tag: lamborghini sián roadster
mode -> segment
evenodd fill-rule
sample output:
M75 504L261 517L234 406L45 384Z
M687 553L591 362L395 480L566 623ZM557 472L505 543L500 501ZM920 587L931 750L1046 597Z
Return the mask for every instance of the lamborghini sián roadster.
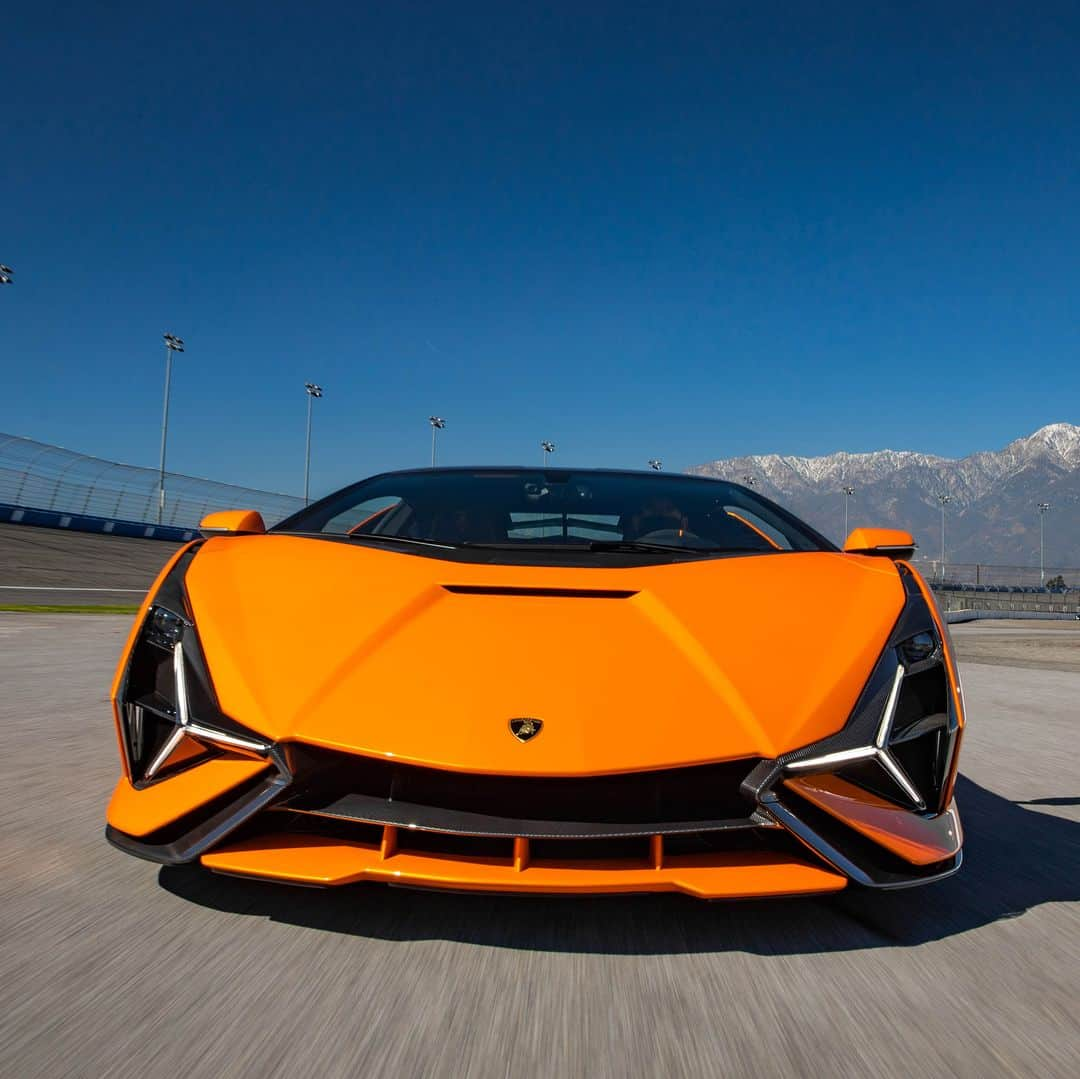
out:
M947 631L927 585L910 561L915 541L903 531L855 529L842 548L747 486L674 474L566 469L478 468L405 471L375 476L313 503L269 530L255 511L216 512L162 571L136 618L111 691L123 770L107 811L107 837L119 849L162 864L195 863L221 873L309 885L383 882L412 887L518 893L680 892L707 898L816 894L849 887L896 888L938 880L959 868L962 836L953 793L965 709Z

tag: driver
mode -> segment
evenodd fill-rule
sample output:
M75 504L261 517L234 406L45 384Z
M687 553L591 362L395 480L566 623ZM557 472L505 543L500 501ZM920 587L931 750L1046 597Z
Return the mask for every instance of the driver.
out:
M629 540L640 539L657 532L676 532L681 539L687 531L688 521L686 516L674 502L667 498L659 497L647 502L638 509L629 520L624 531L624 538Z
M430 538L440 542L456 544L464 542L480 543L505 542L507 538L505 519L501 519L497 512L485 509L476 509L456 508L435 514L430 529Z

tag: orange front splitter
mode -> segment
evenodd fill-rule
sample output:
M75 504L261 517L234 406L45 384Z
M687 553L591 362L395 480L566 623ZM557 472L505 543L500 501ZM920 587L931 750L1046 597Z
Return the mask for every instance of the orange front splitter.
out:
M566 862L534 861L519 869L508 859L451 857L404 850L386 855L379 847L304 834L292 835L275 834L234 843L202 855L201 864L217 872L317 886L336 886L367 881L456 890L551 894L600 894L654 892L680 892L707 899L779 896L831 892L844 888L848 879L833 870L784 856L762 852L726 854L718 865L718 855L674 856L657 869L640 861Z

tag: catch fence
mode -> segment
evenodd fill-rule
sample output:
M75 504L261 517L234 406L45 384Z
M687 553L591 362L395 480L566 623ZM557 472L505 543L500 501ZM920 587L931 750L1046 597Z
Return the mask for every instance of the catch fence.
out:
M1037 566L1000 565L981 563L947 563L943 566L939 560L924 559L914 562L926 579L936 588L982 591L990 592L1014 589L1036 591L1047 588L1053 591L1066 589L1074 592L1080 588L1080 568L1048 565L1042 570Z
M82 454L28 438L0 433L0 504L75 517L136 522L149 524L158 522L159 472L155 469L122 464ZM304 501L298 497L166 472L164 507L160 523L170 528L193 529L206 514L220 509L241 508L259 510L269 526L301 508Z

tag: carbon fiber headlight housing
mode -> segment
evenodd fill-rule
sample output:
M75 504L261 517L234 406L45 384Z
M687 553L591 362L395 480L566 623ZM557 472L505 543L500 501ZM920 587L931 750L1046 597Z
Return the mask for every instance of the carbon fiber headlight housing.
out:
M906 593L905 605L885 647L841 732L758 766L743 784L743 791L814 850L861 883L887 888L915 883L951 872L959 865L959 821L951 807L961 716L947 666L946 645L927 599L912 571L901 563L897 566Z
M945 664L945 648L928 603L912 573L901 565L900 571L907 596L904 609L844 731L779 759L786 773L833 772L873 793L905 807L931 813L944 811L951 788L952 767L960 723Z
M183 575L194 554L194 548L181 558L160 587L146 615L129 658L118 701L121 738L129 779L138 789L227 751L266 758L271 748L267 742L221 713L183 585Z

